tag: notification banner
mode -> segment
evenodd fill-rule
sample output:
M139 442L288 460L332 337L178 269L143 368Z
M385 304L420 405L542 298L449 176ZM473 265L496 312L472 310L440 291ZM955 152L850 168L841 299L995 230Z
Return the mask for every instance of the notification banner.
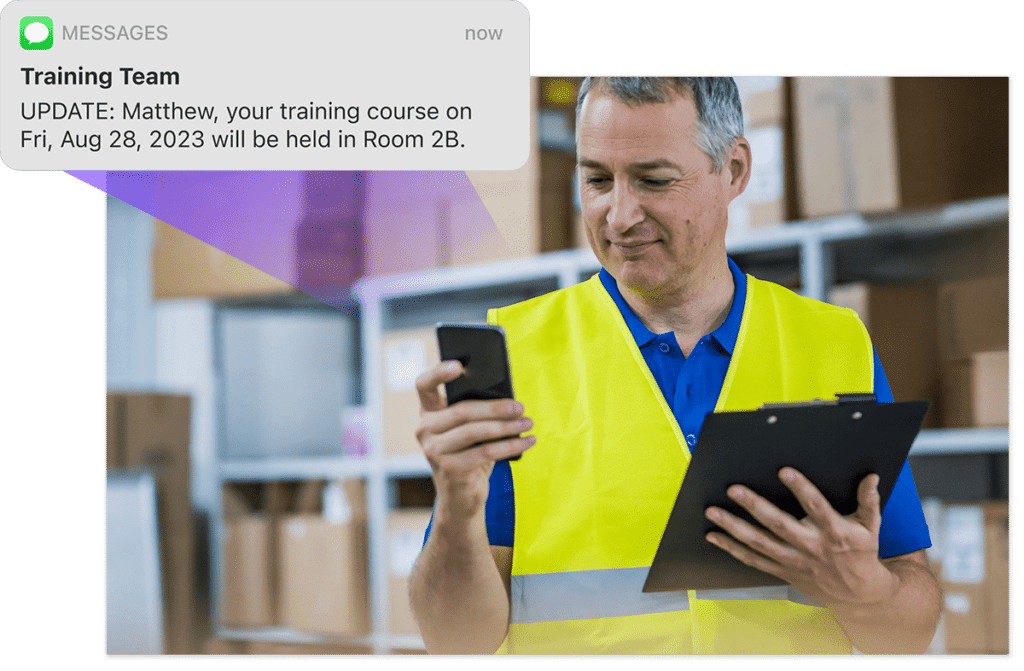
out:
M0 157L10 169L30 170L513 170L525 163L529 150L529 17L524 5L508 0L351 0L340 1L224 0L25 0L8 4L0 15Z

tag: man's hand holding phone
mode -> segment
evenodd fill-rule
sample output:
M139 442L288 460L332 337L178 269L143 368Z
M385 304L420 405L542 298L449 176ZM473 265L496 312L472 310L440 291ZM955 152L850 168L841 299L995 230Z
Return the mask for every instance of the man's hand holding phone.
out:
M416 436L431 466L439 500L438 514L470 518L482 514L487 497L490 473L496 461L517 457L535 444L535 436L518 437L520 433L527 431L533 426L532 420L525 416L523 405L514 399L464 400L449 406L442 385L458 378L466 371L458 360L443 361L418 377L416 384L421 406L421 419Z
M441 362L420 376L416 383L421 405L421 418L416 436L429 462L437 494L430 534L413 575L412 599L420 621L430 621L436 628L423 630L425 640L432 640L437 649L452 652L494 652L507 634L510 611L512 548L493 544L487 529L486 510L490 480L496 461L516 459L536 443L536 437L519 435L533 428L533 421L524 415L524 405L515 400L504 333L499 326L438 324L437 333Z

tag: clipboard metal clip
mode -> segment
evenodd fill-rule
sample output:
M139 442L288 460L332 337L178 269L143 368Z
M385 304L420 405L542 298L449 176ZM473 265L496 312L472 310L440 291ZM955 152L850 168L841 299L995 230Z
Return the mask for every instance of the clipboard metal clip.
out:
M815 399L807 401L767 403L760 406L759 410L771 410L784 408L843 405L853 403L876 403L877 399L874 393L836 393L836 399Z

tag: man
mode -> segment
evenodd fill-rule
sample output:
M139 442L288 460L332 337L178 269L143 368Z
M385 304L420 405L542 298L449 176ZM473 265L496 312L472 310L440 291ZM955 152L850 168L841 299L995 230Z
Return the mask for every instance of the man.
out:
M940 598L923 553L930 542L907 466L885 510L880 512L875 474L859 483L857 512L841 517L800 473L784 468L779 475L809 514L799 522L741 486L727 492L770 531L758 529L714 507L705 513L728 533L709 533L708 540L742 561L786 580L793 588L722 594L691 592L644 594L640 591L707 411L753 409L765 402L817 398L844 391L874 391L882 402L893 400L865 329L852 312L805 299L777 286L743 276L725 254L726 207L748 184L751 161L735 85L730 78L609 78L584 81L577 111L578 178L588 239L604 270L588 282L488 314L506 328L517 400L463 402L447 408L440 385L462 374L458 362L443 362L417 380L423 414L417 436L432 467L437 497L431 528L412 577L411 602L430 652L592 653L763 653L923 652L934 634ZM520 461L494 463L522 453Z

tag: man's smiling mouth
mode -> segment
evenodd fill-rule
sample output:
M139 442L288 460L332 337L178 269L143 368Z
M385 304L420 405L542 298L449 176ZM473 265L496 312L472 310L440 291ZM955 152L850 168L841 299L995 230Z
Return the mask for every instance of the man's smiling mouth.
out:
M635 256L641 254L658 242L655 240L650 241L635 241L611 242L610 245L616 249L625 256Z

